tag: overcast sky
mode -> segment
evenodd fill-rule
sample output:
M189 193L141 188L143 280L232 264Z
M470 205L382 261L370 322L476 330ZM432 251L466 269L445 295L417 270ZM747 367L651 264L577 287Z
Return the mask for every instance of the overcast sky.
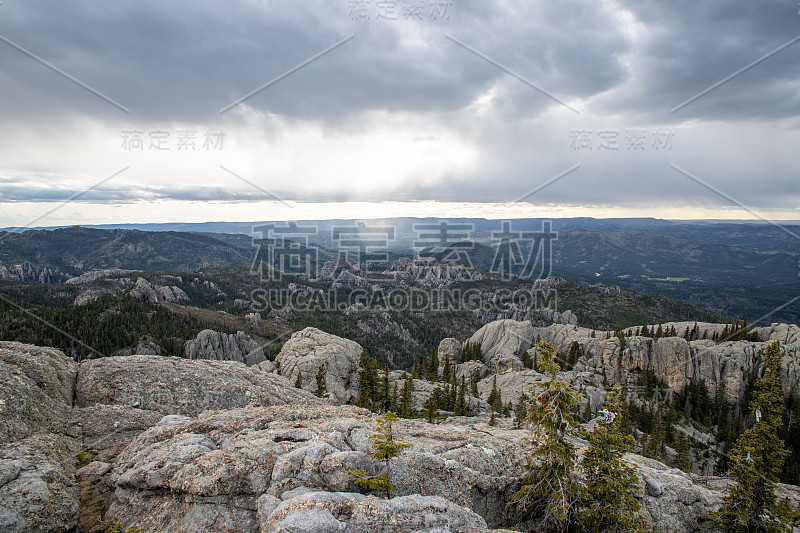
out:
M141 0L134 2L3 0L0 12L0 226L83 223L290 219L405 215L515 217L542 216L653 216L667 218L747 218L800 219L800 20L797 1L747 0L662 1L308 0L199 1Z

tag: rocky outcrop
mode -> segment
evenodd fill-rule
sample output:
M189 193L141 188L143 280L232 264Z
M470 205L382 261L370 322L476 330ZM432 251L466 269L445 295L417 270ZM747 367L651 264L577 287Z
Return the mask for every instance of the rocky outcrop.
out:
M191 359L200 359L241 362L249 366L256 365L266 360L263 349L256 341L241 331L234 334L226 334L207 329L200 332L195 339L187 341L184 345L183 350L184 357Z
M20 264L8 265L0 265L0 280L9 280L27 282L52 283L56 283L64 280L67 276L61 272L48 267L35 265L27 261Z
M0 530L11 533L32 531L59 532L69 530L77 525L79 502L79 492L74 480L76 446L73 440L66 437L73 395L77 364L58 350L12 342L0 342L0 472Z
M468 361L464 363L456 365L456 376L459 380L463 377L468 380L472 379L473 375L480 379L484 377L489 371L488 367L480 361L476 361Z
M299 332L295 332L282 348L275 360L279 366L281 375L287 378L293 385L296 381L299 373L301 375L302 389L316 391L316 376L321 366L325 368L325 379L328 396L333 402L342 403L358 397L358 364L363 348L356 342L332 335L315 328L308 327Z
M406 455L393 460L390 478L398 498L380 501L360 494L348 471L356 467L376 472L376 465L368 459L375 422L371 412L349 406L317 406L300 410L286 406L207 412L195 418L169 416L134 439L118 457L108 480L114 491L107 517L146 531L221 531L225 532L303 531L311 518L341 530L360 531L363 502L371 502L371 517L377 528L392 517L383 511L394 510L396 531L428 530L423 520L432 520L429 526L455 530L504 526L520 519L505 504L518 487L526 459L525 430L511 430L505 422L493 429L478 419L452 419L440 425L402 419L395 424L395 433L414 445ZM698 517L719 504L719 493L694 485L688 475L646 458L630 454L625 458L640 474L638 493L644 512L662 531L686 532L695 530ZM581 452L587 443L575 441Z
M166 302L169 303L177 303L190 300L188 296L183 290L176 286L165 286L153 285L145 279L140 277L128 293L130 297L152 303Z
M543 328L535 328L535 335L548 342L560 353L567 354L575 341L580 348L581 356L573 370L605 374L610 383L634 382L638 373L645 370L651 370L674 391L680 391L690 383L704 380L713 398L720 385L724 384L726 396L730 402L737 402L743 397L747 374L761 372L761 353L770 341L778 341L785 352L781 370L781 377L785 395L800 395L800 328L794 325L774 324L769 327L755 329L763 342L729 341L718 343L706 339L687 341L681 337L664 337L656 339L636 336L626 337L624 348L617 337L606 338L607 334L575 326L553 325ZM706 337L722 332L724 325L699 323L697 330L707 332ZM693 322L663 324L663 328L676 328L695 327Z
M113 269L108 269L96 270L85 272L78 276L67 279L64 283L69 284L80 284L90 282L102 278L111 276L122 275L134 272L133 270L128 270L115 268Z
M214 409L229 409L248 406L284 405L289 404L299 406L318 405L321 401L307 392L296 389L283 377L247 367L242 363L223 361L188 360L174 357L146 356L130 356L126 357L109 357L82 362L78 371L76 390L76 407L88 407L99 405L117 405L158 412L164 415L171 414L196 415L205 410Z
M79 489L74 480L75 468L75 455L78 449L73 440L60 435L49 433L40 433L0 447L0 531L8 533L48 532L59 533L72 530L78 523L80 500Z
M445 361L449 359L451 365L458 363L459 356L461 352L462 344L456 338L444 338L439 344L437 351L439 362L439 367L441 368L445 365Z
M115 351L110 355L115 356L146 355L160 355L163 353L163 349L157 344L153 338L147 335L140 338L136 346L132 349L128 348Z
M108 289L102 288L92 288L79 293L73 301L73 305L77 307L83 306L88 304L107 294L113 293L114 291Z
M259 533L296 532L309 532L394 533L433 531L439 533L462 532L481 533L488 532L485 521L479 516L468 509L454 504L440 497L412 495L385 500L356 493L332 492L306 492L276 504L260 525ZM265 503L264 508L273 507Z
M37 432L56 433L64 433L72 403L77 364L60 351L53 348L41 347L13 342L0 342L0 416L2 420L0 427L0 443L7 443L28 437Z
M367 458L371 445L370 435L374 432L374 415L357 407L309 407L301 411L291 407L253 408L204 413L196 418L168 417L136 438L118 457L111 479L116 492L108 516L122 521L130 527L143 527L149 531L211 531L210 525L197 529L198 524L215 524L219 531L255 531L258 523L258 501L266 494L276 499L304 487L335 492L358 492L353 480L346 472L353 468L375 469ZM415 446L407 455L396 460L392 472L392 481L399 495L440 496L455 504L471 508L491 523L499 523L506 512L501 502L509 497L517 482L510 472L519 472L522 460L520 439L523 433L500 430L487 434L485 423L473 426L433 425L401 420L396 429ZM213 522L222 516L232 517L238 513L237 522Z
M517 359L527 350L531 347L531 343L534 338L534 329L530 322L526 321L519 322L512 320L498 320L485 325L481 328L466 342L473 345L477 344L481 346L483 357L483 362L493 369L497 362L502 361L505 368L522 367L521 362L514 364L513 359Z
M443 393L444 385L441 383L432 383L427 380L421 379L412 379L413 387L410 397L409 404L410 408L420 413L425 413L426 409L426 402L438 387L440 395ZM481 409L488 409L488 404L481 404L478 398L473 397L470 393L465 393L465 403L468 412L477 415ZM405 383L405 377L406 373L402 371L391 371L389 375L390 390L397 386L398 391L402 391ZM464 374L465 385L469 387L470 374ZM457 371L457 378L460 384L461 375Z

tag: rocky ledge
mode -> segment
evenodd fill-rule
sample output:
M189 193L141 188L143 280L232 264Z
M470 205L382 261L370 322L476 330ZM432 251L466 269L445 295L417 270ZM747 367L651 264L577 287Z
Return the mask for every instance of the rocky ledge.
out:
M90 360L77 364L55 349L14 343L0 343L0 415L4 422L0 436L0 530L11 532L55 532L84 530L89 515L96 514L148 532L303 532L314 531L483 532L496 528L528 526L507 503L520 484L527 452L523 443L528 431L512 429L509 418L490 428L486 417L453 417L440 424L401 419L393 429L414 447L392 462L390 479L396 490L390 500L362 494L347 471L359 467L375 474L376 465L368 457L376 425L374 413L348 405L335 405L353 386L352 362L360 352L359 345L317 330L305 330L288 341L279 359L290 372L310 373L324 363L332 396L327 401L295 386L292 380L274 373L272 365L140 355ZM721 490L696 484L689 475L633 453L625 458L639 473L638 497L648 520L663 532L697 531L706 512L719 506ZM501 356L515 357L525 345L514 337L531 333L524 325L502 324L512 339L485 331L481 342L498 345L488 363ZM508 371L506 377L528 375L531 380L539 379L534 371ZM798 497L796 487L782 486L780 490ZM482 396L487 393L485 379L479 386ZM575 442L582 453L587 444Z

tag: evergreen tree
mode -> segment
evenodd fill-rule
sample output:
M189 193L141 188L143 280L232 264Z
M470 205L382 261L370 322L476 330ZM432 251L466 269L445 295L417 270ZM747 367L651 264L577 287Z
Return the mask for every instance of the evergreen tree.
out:
M583 422L587 422L591 420L592 420L593 417L591 407L591 403L592 402L587 399L586 405L582 414L581 418Z
M439 365L439 361L437 352L434 348L426 370L426 376L429 381L434 383L438 382L439 378L438 373Z
M400 417L407 418L411 417L413 411L410 404L411 396L414 390L414 386L412 378L407 372L405 376L400 407Z
M495 411L493 407L492 406L491 411L490 418L488 422L489 426L493 427L497 425L497 423L495 415Z
M377 361L369 355L363 348L359 363L358 390L359 394L357 404L360 407L373 409L375 400L377 396Z
M492 390L487 400L490 405L491 405L495 412L499 413L503 411L504 405L503 407L502 395L500 391L496 385L496 374L493 379L493 383Z
M493 378L492 388L489 395L487 399L487 403L491 406L496 406L497 400L499 393L496 384L496 374Z
M676 455L673 461L673 466L685 472L689 472L691 468L690 453L690 443L688 437L685 433L680 432L675 447Z
M426 418L429 423L433 423L437 407L438 400L435 393L438 388L431 393L424 405L426 412Z
M735 480L718 511L709 514L720 530L727 532L741 531L780 532L789 531L788 519L779 507L774 490L775 483L779 478L786 453L783 440L778 437L778 430L782 420L783 400L780 377L782 350L778 342L774 342L765 349L763 375L755 384L754 398L750 405L750 413L757 422L740 436L730 455L733 465L728 473Z
M530 355L529 351L525 351L522 355L521 358L524 368L531 369L533 368L533 362L530 356Z
M471 393L473 397L478 398L479 398L479 393L477 383L478 385L478 378L477 373L473 372L473 373L470 378L471 384Z
M370 476L364 469L349 470L349 474L354 477L356 485L375 491L385 490L389 499L394 488L390 482L390 459L403 455L406 449L413 446L405 442L402 437L395 436L393 432L393 424L398 421L398 416L390 410L376 420L376 432L372 435L373 443L373 453L369 455L372 460L382 462L384 466L384 472L379 475Z
M457 399L454 412L455 416L465 416L467 408L466 403L466 387L465 378L462 374L460 389L458 390Z
M661 458L663 454L663 450L666 436L666 430L664 426L663 403L659 403L655 419L655 424L648 440L647 447L643 449L643 454L648 457L655 458Z
M577 363L578 359L582 353L579 343L577 341L573 341L568 354L566 361L566 369L571 370L573 366ZM622 342L624 347L624 337L620 334L621 344Z
M451 366L449 357L447 357L446 359L445 357L445 362L442 368L442 378L446 381L444 382L449 382L450 378L451 370Z
M452 384L450 392L449 402L451 406L452 410L455 410L457 401L458 387L458 382L455 371L455 366L453 366L451 376L451 384Z
M388 367L384 367L382 374L381 380L380 395L380 400L379 398L381 408L384 412L391 410L391 395L389 375L389 371Z
M303 381L302 378L302 371L298 370L298 372L296 380L294 386L296 388L302 388Z
M412 372L412 377L415 379L422 379L423 373L427 369L425 364L424 355L420 355L419 359L415 363Z
M320 365L316 377L316 389L315 393L317 397L323 397L327 394L326 379L326 371L324 365Z
M622 388L615 384L607 394L604 404L605 408L612 415L597 419L594 431L585 435L589 444L581 463L585 476L585 484L582 489L577 515L577 530L581 532L643 532L651 530L639 513L641 507L635 496L635 490L639 482L634 468L625 463L622 459L625 453L633 451L633 437L622 433L620 425L619 414L627 400L622 397Z
M523 392L519 398L517 404L514 409L514 413L513 426L516 429L520 429L525 419L526 414L527 410L527 397Z
M537 383L530 388L532 399L525 421L533 427L530 442L532 449L525 466L526 472L522 486L510 500L521 509L539 517L543 528L555 528L567 531L574 523L576 506L579 495L579 486L575 473L577 454L575 445L568 440L578 423L575 409L582 399L581 395L558 375L560 368L554 361L555 351L547 342L539 342L535 348L539 356L538 371L549 375L550 381Z
M399 409L400 402L397 382L394 382L390 399L390 411L395 412Z

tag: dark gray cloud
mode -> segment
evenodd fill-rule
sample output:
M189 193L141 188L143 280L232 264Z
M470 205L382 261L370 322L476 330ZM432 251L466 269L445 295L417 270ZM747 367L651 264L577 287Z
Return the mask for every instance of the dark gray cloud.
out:
M796 141L800 111L800 41L673 114L670 110L800 34L800 21L796 1L709 0L705 1L513 2L453 1L448 20L432 20L427 0L424 20L376 20L376 0L368 1L372 20L353 20L346 0L191 2L145 0L123 4L84 0L69 2L6 0L0 8L0 34L130 109L129 115L0 41L0 123L8 139L46 137L37 155L20 168L0 168L0 201L58 201L74 193L74 186L37 187L35 177L45 161L51 174L59 174L58 146L51 131L62 126L74 136L81 120L96 121L113 133L131 125L146 128L181 123L224 126L231 141L254 133L245 126L263 114L281 117L263 124L314 123L327 138L350 139L370 131L383 114L424 119L418 131L408 130L408 140L425 139L432 145L454 139L476 151L474 166L444 171L428 181L425 168L406 179L363 191L348 184L348 176L320 175L320 180L340 180L341 186L316 192L290 173L277 185L261 178L258 165L241 170L276 195L297 200L395 199L509 202L575 164L581 163L581 170L530 197L532 201L586 204L637 205L652 203L726 205L730 202L670 169L673 162L755 207L797 208L800 202ZM230 178L224 185L217 164L203 177L193 175L173 186L174 164L155 184L102 188L83 197L82 201L121 202L159 199L253 201L270 197ZM571 129L636 128L675 128L674 150L608 154L570 149ZM351 34L353 39L220 117L220 109ZM578 109L580 116L455 43L457 39ZM86 157L118 158L123 167L127 154L98 154L95 143ZM263 139L280 138L287 131L264 124ZM32 171L28 181L1 176L9 171Z

